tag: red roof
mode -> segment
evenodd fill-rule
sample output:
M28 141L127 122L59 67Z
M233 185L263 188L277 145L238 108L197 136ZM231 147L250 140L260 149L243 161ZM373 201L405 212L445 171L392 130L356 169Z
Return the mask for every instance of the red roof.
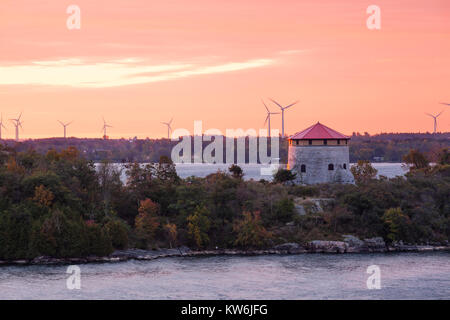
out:
M311 126L306 129L295 134L290 137L290 139L346 139L350 139L350 137L342 134L318 122Z

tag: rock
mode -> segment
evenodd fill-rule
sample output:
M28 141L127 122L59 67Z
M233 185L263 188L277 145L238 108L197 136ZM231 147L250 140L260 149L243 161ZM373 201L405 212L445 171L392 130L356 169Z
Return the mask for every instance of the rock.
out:
M282 253L295 254L304 253L308 251L297 243L283 243L285 244L281 244L274 247L273 250L277 251L282 254Z
M294 199L294 211L299 215L314 214L321 213L332 208L335 200L331 198L304 198L298 197Z
M295 204L294 205L294 212L295 212L299 215L306 215L306 212L303 205Z
M308 246L311 252L318 253L345 253L347 250L348 246L345 242L339 241L329 241L315 240L308 243Z
M380 237L373 237L375 238L364 239L364 245L370 253L371 252L383 252L387 251L387 249L385 241Z
M347 251L347 252L352 253L357 253L367 251L367 247L366 249L365 246L364 241L360 240L358 237L351 235L343 235L344 241L347 245L348 246Z

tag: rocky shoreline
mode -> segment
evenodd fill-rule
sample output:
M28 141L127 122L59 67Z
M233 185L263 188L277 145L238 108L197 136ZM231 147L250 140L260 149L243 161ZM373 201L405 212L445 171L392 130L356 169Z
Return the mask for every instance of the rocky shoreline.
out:
M106 257L91 256L80 258L65 258L39 257L28 260L24 259L18 260L4 261L0 260L0 265L47 265L70 264L101 263L121 262L131 260L151 260L169 257L185 257L206 256L229 255L284 255L295 254L318 253L340 254L347 253L378 253L401 252L420 252L443 251L450 251L450 245L447 243L443 244L421 245L410 245L401 243L396 243L388 246L383 239L379 237L361 240L359 238L349 235L345 235L343 241L331 241L317 240L311 241L303 245L296 243L286 243L275 246L269 249L253 250L227 249L205 250L192 250L186 247L170 249L149 250L135 249L119 250Z

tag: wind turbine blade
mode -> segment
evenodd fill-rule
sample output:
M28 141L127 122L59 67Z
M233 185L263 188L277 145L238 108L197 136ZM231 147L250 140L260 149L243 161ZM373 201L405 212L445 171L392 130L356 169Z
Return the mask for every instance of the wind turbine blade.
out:
M267 123L270 116L270 113L269 113L266 118L264 124L265 126L266 124Z
M261 100L266 109L269 114L270 112L268 108L264 102L265 101Z
M289 108L293 106L299 102L299 100L295 101L294 103L292 103L289 105L283 108L285 109Z
M65 125L68 126L74 122L72 121L70 121L70 122Z
M173 117L172 117L168 124L170 125L172 123L173 119Z
M434 118L434 116L428 113L424 113L427 115L429 115L429 116Z
M439 103L445 105L450 106L450 104L449 103L445 103L441 102Z
M63 126L65 126L64 123L59 120L56 120Z
M440 116L444 111L443 109L436 117L436 118Z
M279 106L280 109L284 109L283 108L279 103L274 100L270 98L268 99L270 100L278 106Z

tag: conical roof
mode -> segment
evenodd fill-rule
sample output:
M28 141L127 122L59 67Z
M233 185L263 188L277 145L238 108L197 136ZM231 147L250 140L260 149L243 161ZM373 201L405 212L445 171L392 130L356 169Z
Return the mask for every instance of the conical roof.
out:
M324 125L319 122L313 125L302 131L298 132L290 137L290 139L294 139L298 140L305 139L303 140L310 139L350 139L350 137L342 134Z

